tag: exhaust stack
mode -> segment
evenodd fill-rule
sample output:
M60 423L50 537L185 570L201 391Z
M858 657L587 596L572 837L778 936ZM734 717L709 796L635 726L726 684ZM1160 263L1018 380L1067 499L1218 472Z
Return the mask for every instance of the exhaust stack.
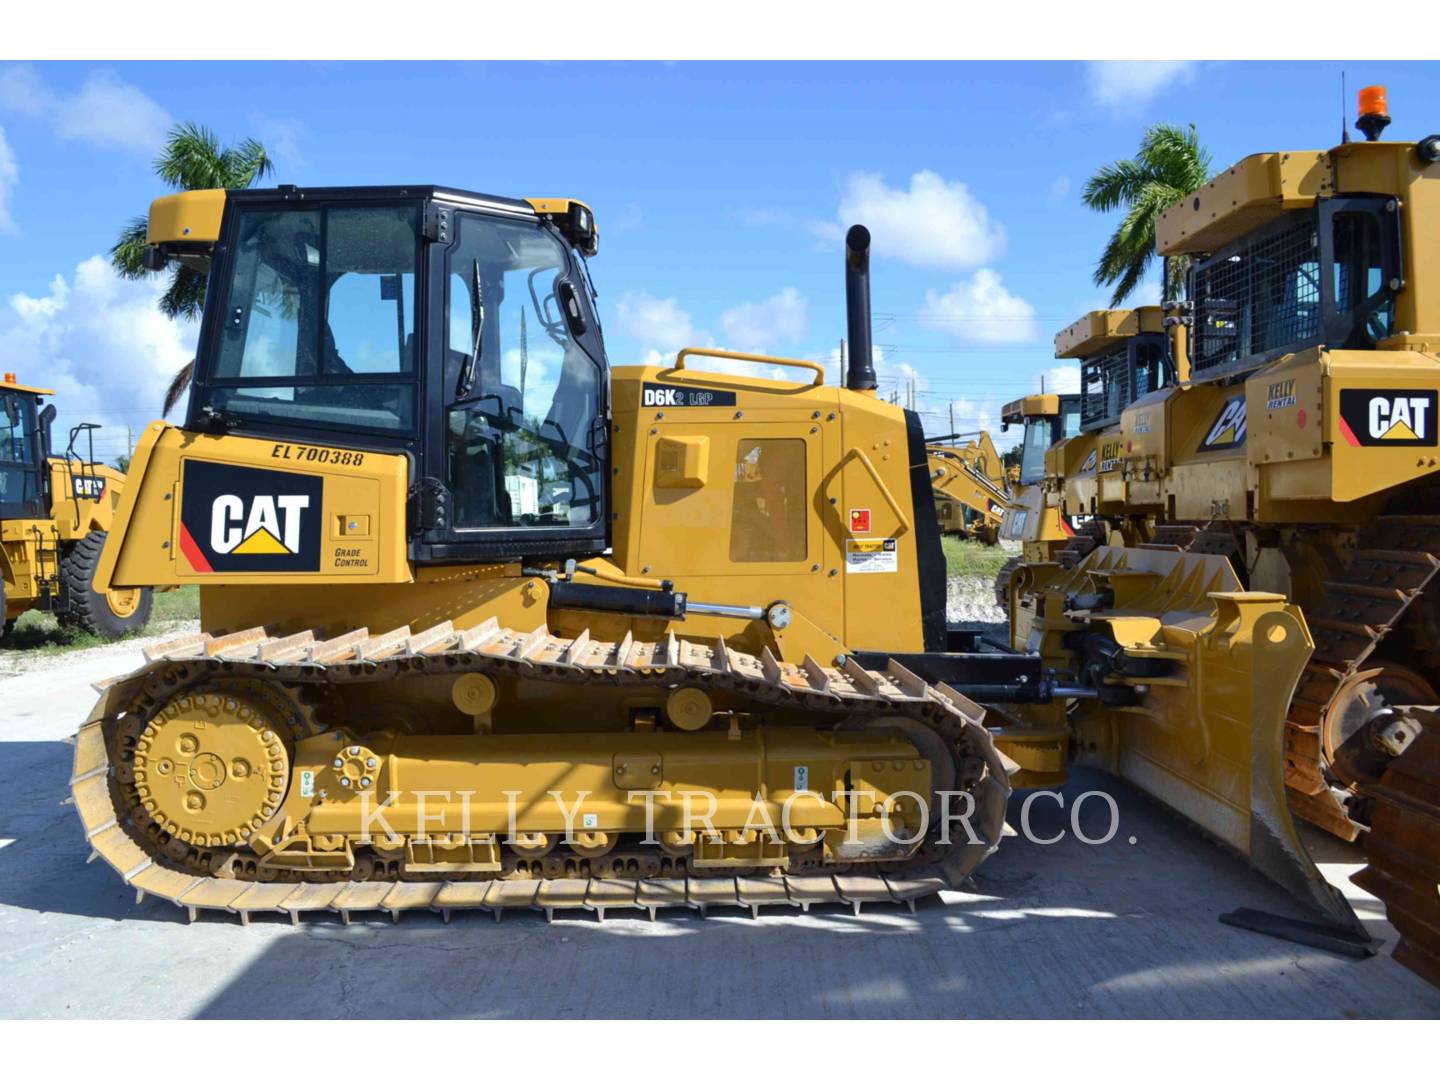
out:
M869 272L870 233L865 226L856 224L847 231L845 243L847 324L849 353L845 382L846 389L859 391L873 391L878 388L873 359Z

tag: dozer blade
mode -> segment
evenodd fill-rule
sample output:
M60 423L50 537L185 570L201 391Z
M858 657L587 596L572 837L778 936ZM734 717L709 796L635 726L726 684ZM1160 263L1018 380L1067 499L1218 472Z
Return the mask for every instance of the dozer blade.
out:
M1145 791L1247 858L1253 866L1325 917L1342 938L1367 940L1351 905L1323 876L1299 838L1287 801L1284 779L1284 730L1292 695L1314 646L1300 610L1279 594L1241 591L1227 559L1219 556L1106 546L1096 549L1071 571L1057 570L1044 591L1071 598L1068 643L1078 641L1088 670L1101 681L1102 700L1086 704L1079 719L1081 753ZM1128 703L1106 705L1101 702L1128 687L1134 696Z

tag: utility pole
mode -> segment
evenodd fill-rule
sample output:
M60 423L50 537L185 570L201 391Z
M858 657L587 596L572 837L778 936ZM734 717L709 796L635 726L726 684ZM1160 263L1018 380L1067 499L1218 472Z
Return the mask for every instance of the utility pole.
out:
M846 381L847 364L846 351L847 347L845 338L841 337L839 345L839 381L842 386Z
M526 310L522 305L520 313L520 373L519 390L523 409L528 362Z
M127 422L127 461L133 457L133 430L130 424Z
M953 400L949 402L949 426L948 431L953 434L955 432L954 411L954 404Z

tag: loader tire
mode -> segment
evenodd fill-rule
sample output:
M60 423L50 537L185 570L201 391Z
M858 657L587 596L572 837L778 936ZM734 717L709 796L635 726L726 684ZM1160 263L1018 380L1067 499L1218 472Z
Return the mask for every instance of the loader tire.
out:
M62 557L60 571L66 603L57 616L61 624L93 633L109 642L145 627L150 618L153 600L151 589L147 587L101 593L95 590L93 582L107 533L93 530L77 543Z

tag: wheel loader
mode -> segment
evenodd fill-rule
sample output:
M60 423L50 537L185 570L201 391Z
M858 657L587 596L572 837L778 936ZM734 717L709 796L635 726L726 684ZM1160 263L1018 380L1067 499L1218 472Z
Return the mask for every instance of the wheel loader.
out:
M964 434L955 434L927 442L927 456L934 494L936 515L942 534L955 535L990 546L998 544L1003 516L1010 504L1003 462L987 431Z
M907 902L963 883L1001 839L1012 774L1033 757L1033 734L984 709L1090 702L1114 718L1107 749L1154 770L1149 789L1337 920L1355 920L1300 847L1284 805L1280 750L1289 691L1312 646L1297 607L1226 583L1190 597L1192 611L1175 634L1079 627L1143 669L1096 683L1049 669L1039 650L989 650L943 621L944 569L920 419L876 397L870 322L868 231L855 225L844 239L849 357L842 387L809 361L684 348L669 365L609 366L589 273L599 240L590 207L574 199L511 199L439 186L191 191L156 200L148 219L152 266L174 259L209 273L191 400L183 426L154 422L142 435L97 577L102 588L198 584L202 633L149 647L142 667L108 681L77 738L71 793L90 846L133 889L196 912L303 914L473 909L608 910ZM1178 734L1147 701L1184 697L1197 726ZM754 377L703 369L710 357L756 363Z
M1394 762L1425 730L1419 716L1438 701L1440 608L1440 466L1435 425L1440 309L1429 289L1439 273L1431 241L1440 212L1440 137L1385 143L1376 137L1388 122L1382 88L1361 93L1360 128L1368 138L1321 151L1261 153L1247 157L1159 216L1157 252L1191 259L1186 298L1167 317L1187 345L1188 381L1138 397L1119 416L1115 471L1122 489L1094 509L1110 526L1110 541L1074 567L1035 564L1016 571L1013 641L1044 642L1056 666L1112 670L1110 658L1064 644L1074 615L1167 619L1173 599L1163 583L1191 589L1190 567L1205 564L1206 585L1284 597L1301 608L1317 644L1301 673L1286 727L1285 770L1289 806L1299 816L1348 840L1369 827L1365 880L1409 926L1410 950L1427 953L1430 972L1440 972L1440 909L1434 753ZM1149 540L1124 524L1151 512L1159 524ZM1400 794L1384 785L1394 763Z
M93 459L93 424L80 424L72 432L64 454L52 453L51 427L57 410L41 402L54 391L20 384L13 373L6 373L0 385L0 608L4 608L0 636L7 634L21 615L30 610L53 612L61 623L113 640L146 626L153 601L149 587L121 589L96 588L95 574L108 530L125 484L122 473ZM75 444L83 436L88 454L82 455Z

